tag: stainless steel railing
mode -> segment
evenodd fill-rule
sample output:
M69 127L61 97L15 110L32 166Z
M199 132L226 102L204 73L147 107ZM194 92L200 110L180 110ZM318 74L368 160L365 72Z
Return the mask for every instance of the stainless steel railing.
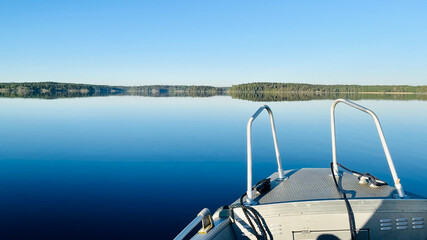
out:
M389 150L378 118L374 112L366 108L351 101L344 99L338 99L333 102L330 109L331 121L332 152L333 156L333 164L334 174L337 175L339 174L338 171L336 151L336 144L335 121L335 108L338 103L344 103L350 106L368 114L372 117L374 121L381 141L384 151L393 179L396 189L400 198L404 198L405 194L399 179L392 159Z
M257 110L249 120L247 126L247 201L246 199L247 204L254 204L253 198L252 183L252 157L251 130L253 122L264 109L268 112L270 119L275 150L278 167L278 171L279 179L284 179L284 175L281 162L279 149L278 146L276 133L274 119L273 114L269 106L265 105Z
M200 231L199 229L199 233L206 233L211 229L214 227L214 223L212 220L211 213L209 209L208 208L204 208L197 216L194 220L187 225L174 239L175 240L179 240L183 239L196 227L197 227L200 222L202 222L202 227Z

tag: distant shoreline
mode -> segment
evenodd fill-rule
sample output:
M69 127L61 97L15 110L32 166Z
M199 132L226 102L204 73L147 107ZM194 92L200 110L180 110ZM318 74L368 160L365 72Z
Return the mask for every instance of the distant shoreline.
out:
M232 91L255 92L328 92L351 93L356 92L362 94L380 93L391 94L399 94L416 93L420 92L427 93L427 85L411 86L413 85L372 85L334 84L330 85L326 84L285 83L280 83L258 82L233 85L230 87L216 87L205 85L152 85L130 86L120 86L89 84L71 83L49 82L8 82L6 83L0 83L0 92L16 90L25 91L42 91L46 92L53 91L80 91L84 92L97 91L107 91L111 92L124 91L172 91L176 92L197 91ZM344 88L345 91L339 90ZM354 89L351 91L347 90Z
M312 94L310 93L317 94L385 94L383 95L390 94L402 95L406 94L408 95L415 94L423 94L421 95L427 94L427 92L378 92L322 92L314 91L316 92L308 91L273 91L275 92L269 91L233 91L231 92L246 93L253 93L274 94Z
M209 97L221 95L228 95L234 98L255 101L285 101L319 99L330 99L344 97L355 99L363 97L367 99L415 99L426 100L427 96L427 85L420 86L398 85L327 85L292 83L250 83L234 85L230 87L218 87L198 85L154 85L132 86L118 86L68 83L48 82L28 82L22 83L13 82L9 83L0 83L0 97L13 98L42 98L47 99L100 96L110 96L123 95L157 97ZM387 97L392 95L397 97Z

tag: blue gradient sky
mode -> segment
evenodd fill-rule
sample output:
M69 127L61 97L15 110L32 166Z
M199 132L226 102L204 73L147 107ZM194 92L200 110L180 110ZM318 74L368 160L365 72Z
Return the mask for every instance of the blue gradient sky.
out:
M49 81L128 85L161 84L200 84L222 86L255 81L358 84L402 84L427 85L427 1L220 1L156 1L9 1L0 1L0 81Z

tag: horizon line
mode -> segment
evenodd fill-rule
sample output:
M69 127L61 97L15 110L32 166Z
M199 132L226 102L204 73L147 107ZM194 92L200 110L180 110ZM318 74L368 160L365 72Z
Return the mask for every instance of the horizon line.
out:
M0 82L0 84L22 84L43 83L66 84L86 85L101 86L105 86L126 87L130 87L153 86L204 86L220 88L229 88L236 85L253 84L259 83L264 84L268 83L275 84L303 84L310 85L331 86L335 85L348 86L412 86L414 87L427 86L427 85L419 85L397 84L343 84L317 84L313 83L291 82L249 82L245 83L233 84L230 86L215 86L211 85L179 84L156 84L134 85L119 85L103 84L81 83L67 82L45 81L36 81L32 82L31 81L27 82Z

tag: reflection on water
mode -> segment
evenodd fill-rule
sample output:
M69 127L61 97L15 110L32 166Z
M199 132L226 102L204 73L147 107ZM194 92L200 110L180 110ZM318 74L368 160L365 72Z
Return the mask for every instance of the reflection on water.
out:
M208 97L225 95L226 94L221 92L205 91L192 91L188 92L182 91L175 91L171 92L167 91L163 91L130 91L129 92L123 91L110 92L94 91L56 91L52 92L48 91L44 92L17 91L0 91L0 98L33 98L48 99L71 98L91 97L110 96L134 96L157 97Z
M263 102L292 101L323 100L321 99L335 100L333 99L343 98L353 100L371 99L390 100L427 100L427 94L380 94L382 93L374 94L345 93L323 93L305 92L293 93L289 92L275 93L265 93L243 92L232 92L231 94L232 98L252 101Z
M367 94L353 93L327 93L305 92L287 92L271 93L253 92L199 91L161 91L117 91L113 92L93 91L58 91L52 92L48 91L44 92L14 91L0 91L0 98L36 98L47 99L70 98L92 97L109 96L133 96L156 97L208 97L229 95L234 99L238 99L259 102L301 101L316 100L331 100L340 98L344 98L352 100L374 99L383 100L427 100L427 94L409 94L371 93Z
M203 98L168 98L158 92L158 97L140 97L132 96L114 97L66 98L46 101L42 99L0 98L0 239L171 239L205 207L213 211L221 206L230 204L246 191L246 125L249 118L263 103L233 99L229 96L218 96ZM361 100L356 102L375 111L380 118L399 177L405 190L426 196L427 168L427 101L383 101ZM328 168L331 161L330 119L329 110L332 100L268 102L275 116L278 141L284 169L296 169L305 167ZM387 182L392 181L375 126L369 116L341 105L337 107L337 158L342 164L360 172L369 172ZM263 112L253 124L253 177L255 182L268 176L277 169L268 115Z
M176 92L160 91L158 92L142 92L126 93L126 95L133 96L155 97L205 97L222 96L227 94L225 93L220 93L208 91L204 91L186 92Z
M19 91L0 91L0 98L33 98L48 99L71 98L87 97L106 96L113 96L126 94L123 92L97 92L75 91L69 91L41 92Z

